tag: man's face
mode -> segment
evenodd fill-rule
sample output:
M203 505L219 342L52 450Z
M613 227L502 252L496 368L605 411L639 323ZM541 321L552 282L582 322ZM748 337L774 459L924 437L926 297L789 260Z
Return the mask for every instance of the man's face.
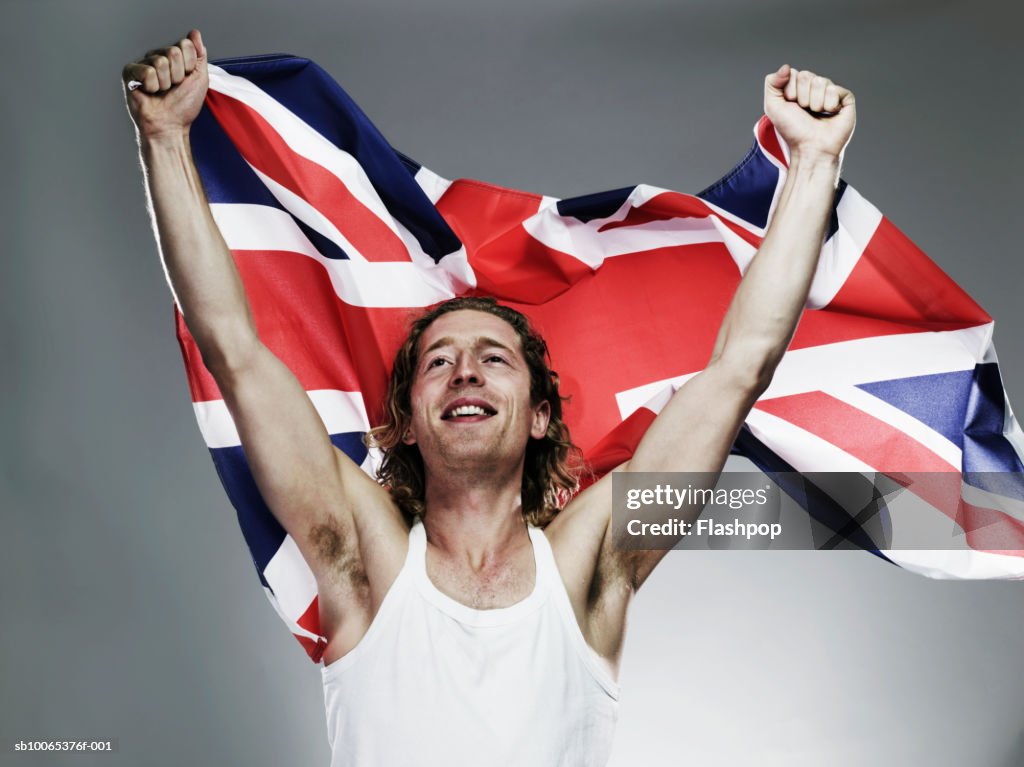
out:
M546 433L550 412L547 401L535 406L530 402L530 374L517 333L507 322L491 314L472 310L462 310L441 315L420 336L418 360L411 392L412 420L404 442L418 445L428 472L461 469L481 472L496 469L514 469L523 459L529 437L542 438Z

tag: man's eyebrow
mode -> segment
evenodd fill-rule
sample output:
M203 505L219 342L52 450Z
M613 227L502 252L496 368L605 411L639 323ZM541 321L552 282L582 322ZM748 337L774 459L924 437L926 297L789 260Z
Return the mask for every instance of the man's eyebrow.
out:
M514 350L502 342L489 337L480 337L475 340L474 346L477 348L486 347L496 347L507 351L511 353L515 353Z
M491 337L482 336L473 339L473 348L494 347L502 349L514 354L514 350L506 344ZM435 350L455 343L455 339L449 336L445 336L437 340L424 350L423 355L426 355Z
M436 341L423 351L424 356L425 355L437 349L454 343L454 339L451 337L443 337Z

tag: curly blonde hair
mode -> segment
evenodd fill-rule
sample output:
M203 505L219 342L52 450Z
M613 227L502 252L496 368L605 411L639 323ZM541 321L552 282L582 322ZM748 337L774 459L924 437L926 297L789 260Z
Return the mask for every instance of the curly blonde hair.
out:
M418 446L405 444L403 440L412 418L411 391L419 354L419 340L428 327L440 316L456 311L471 310L491 314L507 322L517 333L530 374L531 403L535 406L545 401L550 405L550 419L544 438L530 440L527 444L521 490L522 513L528 523L542 527L549 523L578 488L583 465L581 453L571 440L568 428L562 419L562 404L557 373L549 368L549 355L545 341L531 326L525 315L490 298L464 297L449 300L430 309L412 321L409 334L396 354L384 407L383 423L366 434L366 445L382 449L383 460L377 473L378 479L389 491L400 509L408 516L422 515L425 510L425 470Z

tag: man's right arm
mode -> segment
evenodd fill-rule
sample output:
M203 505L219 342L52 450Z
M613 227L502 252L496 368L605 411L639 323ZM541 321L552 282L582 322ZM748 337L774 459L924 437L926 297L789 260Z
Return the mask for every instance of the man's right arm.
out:
M374 594L375 586L386 589L404 554L392 542L405 540L402 518L384 490L332 444L319 417L295 376L258 338L245 291L231 255L215 223L190 152L189 128L201 109L208 85L206 52L197 30L186 38L125 67L126 98L137 132L151 211L166 275L183 317L223 395L237 427L251 470L265 501L299 547L316 576L322 594L327 590L343 603L379 603L384 594ZM368 547L375 549L373 558L361 556ZM131 80L142 84L133 90L126 86Z

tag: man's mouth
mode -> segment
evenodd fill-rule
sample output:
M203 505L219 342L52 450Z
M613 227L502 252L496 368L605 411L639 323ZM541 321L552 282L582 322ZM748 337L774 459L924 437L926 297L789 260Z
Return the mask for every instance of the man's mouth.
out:
M471 419L483 417L489 417L495 415L496 411L485 403L477 402L468 403L466 402L456 402L449 406L442 414L442 420L446 420Z

